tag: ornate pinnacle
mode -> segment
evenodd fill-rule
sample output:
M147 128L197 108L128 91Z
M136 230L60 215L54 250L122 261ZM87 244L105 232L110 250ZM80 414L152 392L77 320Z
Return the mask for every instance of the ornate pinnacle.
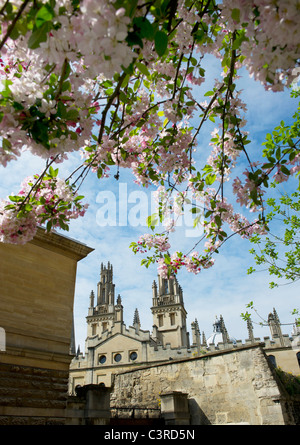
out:
M138 309L136 308L135 310L133 322L133 325L138 324L140 325L140 321Z

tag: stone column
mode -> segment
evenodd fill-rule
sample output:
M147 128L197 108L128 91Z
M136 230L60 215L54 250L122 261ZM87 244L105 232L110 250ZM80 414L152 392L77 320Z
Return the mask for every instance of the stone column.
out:
M165 425L190 425L190 415L188 403L188 394L176 391L165 393L160 395L161 399L161 416L165 419Z
M78 395L69 397L66 414L66 425L109 425L110 419L110 396L111 388L103 387L96 385L90 384L77 389L76 394Z

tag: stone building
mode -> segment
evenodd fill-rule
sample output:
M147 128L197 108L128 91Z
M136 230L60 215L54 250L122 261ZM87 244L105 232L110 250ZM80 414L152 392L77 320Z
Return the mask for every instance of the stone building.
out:
M133 325L128 327L123 322L123 307L120 294L115 299L115 285L113 281L113 267L109 262L107 267L101 264L100 276L96 293L91 292L87 318L87 335L84 355L78 350L70 365L69 393L74 394L76 387L93 384L109 387L113 386L115 375L149 365L158 365L171 361L199 357L213 352L234 350L244 346L249 346L263 343L265 352L275 366L280 366L284 371L299 374L299 349L294 348L293 344L299 337L299 332L295 329L292 336L282 334L280 321L275 310L269 316L269 324L272 338L266 337L262 339L254 337L252 322L248 320L248 338L244 343L231 337L228 333L222 316L214 322L212 335L207 338L204 333L200 334L199 325L196 319L191 325L191 339L186 324L187 313L184 305L183 292L181 287L176 279L165 279L158 276L158 284L154 281L152 287L152 304L151 311L153 319L152 332L142 329L137 308L133 320Z
M170 358L175 358L182 354L191 356L192 352L186 325L186 319L187 313L184 306L182 290L176 280L158 278L158 284L153 282L152 290L153 294L151 311L153 318L153 332L141 329L138 309L134 313L133 326L126 327L123 320L123 307L120 294L115 301L115 285L113 281L113 267L109 262L107 267L101 265L100 279L97 285L97 293L91 292L87 320L86 352L85 356L78 351L70 366L70 392L74 392L77 385L98 384L112 386L112 375L117 371L152 362L160 362Z
M33 240L25 245L17 245L0 243L0 279L1 283L0 310L0 425L31 424L65 424L68 390L69 365L74 354L74 346L72 342L74 293L77 267L77 263L88 255L93 249L72 239L53 233L47 234L40 228Z
M0 244L0 268L1 288L0 311L0 425L46 425L50 424L95 425L118 425L122 420L126 425L143 424L188 425L233 423L264 424L300 424L300 396L290 396L282 386L267 355L272 355L272 361L281 362L292 372L293 365L299 374L297 357L299 332L295 331L291 338L282 334L276 310L268 317L273 339L264 339L264 343L258 343L249 321L249 339L243 344L229 336L222 316L215 321L213 335L206 340L204 334L200 335L197 319L193 322L191 340L187 331L183 293L177 281L158 279L158 283L153 283L153 298L152 303L153 329L151 333L141 329L138 310L134 312L133 326L126 327L123 321L123 308L120 295L116 299L112 265L102 266L96 294L91 293L87 318L88 332L85 355L75 352L73 332L73 305L77 263L94 250L81 243L55 233L47 234L41 229L32 241L23 246ZM72 393L79 384L75 395L68 395L68 388ZM115 418L120 409L124 418Z

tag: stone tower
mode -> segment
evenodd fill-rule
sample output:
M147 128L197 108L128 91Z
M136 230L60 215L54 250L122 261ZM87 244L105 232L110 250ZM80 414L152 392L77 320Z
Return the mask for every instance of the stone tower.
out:
M90 298L90 304L88 312L87 321L88 326L87 333L88 338L98 335L99 336L105 331L111 329L116 322L123 322L123 309L120 294L117 299L117 304L115 304L115 285L113 282L113 268L109 261L107 267L102 264L101 262L100 279L97 285L97 290L96 303L95 300L95 296L93 291L91 291Z
M154 280L152 287L153 291L153 304L151 309L153 317L153 338L163 345L170 344L172 348L189 347L189 339L186 326L186 319L187 313L184 306L182 290L176 278L172 278L166 279L159 276L158 279L158 287Z
M281 328L281 324L275 308L273 308L273 313L270 313L268 317L268 323L270 330L272 338L273 339L279 339L280 342L282 346L284 346L284 342Z

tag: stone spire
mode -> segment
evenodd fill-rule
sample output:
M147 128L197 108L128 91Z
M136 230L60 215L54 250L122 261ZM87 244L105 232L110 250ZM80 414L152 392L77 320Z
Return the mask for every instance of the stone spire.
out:
M140 319L138 310L136 307L133 320L133 326L137 332L137 334L140 329L141 324L140 323Z
M196 347L200 348L201 342L200 336L200 332L198 322L196 318L195 321L191 323L192 335L192 337L193 345L198 346Z
M283 347L284 343L282 332L281 329L281 324L277 313L274 307L273 309L273 313L270 313L268 317L268 322L272 338L274 339L279 338L280 342Z
M155 280L154 279L152 286L152 294L153 306L157 306L158 302L158 298L157 285Z
M137 324L140 325L140 321L138 309L136 308L135 310L133 322L133 325Z
M97 289L97 306L108 305L114 306L115 290L115 286L113 282L113 268L109 261L107 267L105 267L102 262L101 264L100 277L100 281L98 282Z
M220 316L220 328L223 338L223 343L228 343L230 341L229 336L227 330L225 326L224 320L221 314Z
M100 279L97 285L97 292L91 291L89 299L90 299L87 319L88 329L87 337L90 338L95 337L95 335L101 336L103 332L110 329L116 321L123 321L123 306L117 302L115 306L115 285L113 282L113 268L109 261L106 267L102 262L100 269Z
M250 341L252 342L250 343L254 343L254 337L253 328L253 324L251 318L248 318L247 321L248 336Z
M94 306L94 299L95 297L94 292L92 289L90 296L90 307L93 308Z
M119 322L123 323L123 309L122 302L120 294L119 294L117 298L117 303L114 307L115 317L115 322Z

